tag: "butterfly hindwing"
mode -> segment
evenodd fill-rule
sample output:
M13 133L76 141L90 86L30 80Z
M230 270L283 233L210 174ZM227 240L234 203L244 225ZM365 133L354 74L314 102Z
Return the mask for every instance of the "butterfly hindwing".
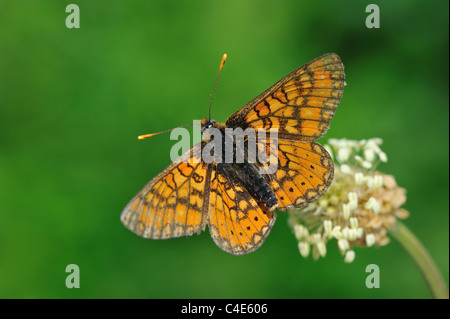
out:
M209 225L211 235L216 244L223 250L234 255L240 255L252 252L262 245L265 239L268 235L276 219L276 214L263 205L258 204L248 191L234 176L233 165L219 164L212 171L211 175Z
M274 193L277 197L278 201L278 205L277 210L282 212L305 206L310 203L316 200L324 194L333 180L334 172L334 165L331 157L325 149L319 144L315 142L304 142L292 140L278 139L278 146L276 149L273 143L268 139L265 144L260 143L258 147L266 147L266 155L271 154L271 162L277 162L277 169L275 173L264 175ZM262 168L267 168L269 163L260 164Z

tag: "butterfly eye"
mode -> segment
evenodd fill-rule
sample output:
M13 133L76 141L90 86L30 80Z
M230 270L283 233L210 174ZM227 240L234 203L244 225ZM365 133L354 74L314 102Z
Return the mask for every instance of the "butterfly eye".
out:
M202 134L208 129L214 126L215 122L216 123L218 122L215 120L211 120L207 122L202 126L201 130Z
M204 134L206 130L212 127L213 126L209 123L205 124L203 127L202 125L201 132L203 134Z

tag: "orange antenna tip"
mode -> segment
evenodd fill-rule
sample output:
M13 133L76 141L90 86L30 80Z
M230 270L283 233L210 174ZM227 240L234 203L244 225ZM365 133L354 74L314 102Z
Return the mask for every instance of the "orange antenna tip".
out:
M227 53L223 54L220 65L219 70L219 74L220 72L223 67L225 63L227 58L227 54L225 54Z
M227 53L223 54L220 65L218 73L211 97L210 101L209 110L209 121L211 118L211 110L212 102L214 94L218 81L221 71L225 63L227 58Z
M178 128L190 126L194 125L196 124L188 124L184 125L170 129L165 131L154 133L142 135L139 135L137 138L140 140L149 138L156 135L162 134L168 132L169 132Z
M138 136L139 141L140 140L144 139L149 138L155 135L159 134L161 133L155 133L151 134L147 134Z

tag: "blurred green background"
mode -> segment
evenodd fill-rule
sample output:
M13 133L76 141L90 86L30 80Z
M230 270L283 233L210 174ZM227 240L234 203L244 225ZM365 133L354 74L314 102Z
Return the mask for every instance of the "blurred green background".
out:
M0 0L0 298L402 298L427 298L432 297L418 269L403 248L396 241L382 248L356 249L356 261L346 265L333 244L329 243L327 257L318 261L301 258L294 237L287 223L287 214L281 214L264 245L254 253L236 258L218 249L207 231L198 236L162 241L145 240L128 231L119 220L120 211L143 185L170 163L169 150L174 143L167 134L144 141L137 141L136 135L168 129L205 116L221 55L226 51L228 58L213 103L213 118L221 121L288 73L314 58L328 52L339 54L346 68L347 84L343 98L323 143L329 138L382 138L390 161L377 167L383 172L395 175L399 185L407 189L408 200L404 207L412 213L405 222L431 252L448 285L449 269L449 84L448 80L449 30L448 1L237 1L174 1ZM369 29L365 27L366 5L377 2L381 12L381 29ZM365 267L373 262L381 268L381 289L367 289ZM72 262L80 266L81 289L67 289L65 267ZM79 4L81 29L67 29L65 7L71 3Z

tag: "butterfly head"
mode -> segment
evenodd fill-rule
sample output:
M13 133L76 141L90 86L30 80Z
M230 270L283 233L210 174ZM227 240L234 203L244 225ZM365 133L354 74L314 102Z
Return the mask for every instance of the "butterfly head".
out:
M209 120L205 117L201 122L201 132L202 136L205 141L210 141L215 132L208 130L214 128L220 130L222 135L223 134L227 124L218 122L215 120L211 119Z
M208 129L212 127L215 127L215 125L217 122L217 121L213 119L209 120L205 117L201 122L201 132L202 134Z

